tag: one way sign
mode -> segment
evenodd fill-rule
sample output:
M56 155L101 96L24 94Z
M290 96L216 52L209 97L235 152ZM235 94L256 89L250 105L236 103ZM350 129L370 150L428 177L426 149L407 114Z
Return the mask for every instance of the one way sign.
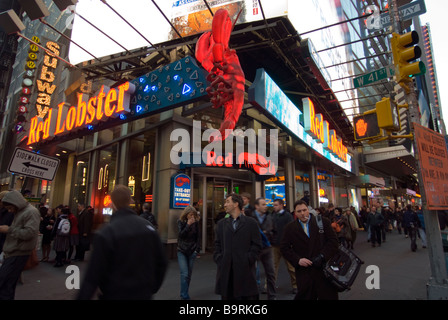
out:
M15 150L10 162L8 169L9 172L40 179L52 181L54 178L58 168L60 161L59 159L40 154L23 149L17 147Z

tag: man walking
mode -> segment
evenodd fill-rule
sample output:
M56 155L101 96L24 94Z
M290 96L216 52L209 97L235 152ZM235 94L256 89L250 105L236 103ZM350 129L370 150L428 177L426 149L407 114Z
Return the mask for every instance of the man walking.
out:
M257 222L259 226L262 237L262 250L260 255L258 261L261 262L265 271L268 300L276 300L275 277L273 254L271 243L273 236L273 224L272 217L267 214L267 207L266 202L264 198L257 198L255 201L255 206L254 217Z
M309 213L307 202L299 200L294 205L294 211L297 221L290 222L285 228L284 236L281 242L281 252L290 263L295 266L298 292L294 299L299 300L338 300L338 292L326 278L323 272L323 267L326 261L332 257L338 250L338 241L329 221L326 217L322 217L323 226L325 239L325 243L321 244L321 237L315 217Z
M275 280L278 276L280 261L283 255L280 250L280 242L283 236L285 227L289 223L294 220L291 213L284 208L284 203L282 199L278 198L273 201L273 221L274 227L273 238L271 243L273 252L274 262ZM292 289L292 293L297 294L297 287L295 275L295 268L284 258L290 278Z
M78 213L78 223L79 239L79 243L76 248L75 260L79 261L83 261L85 256L85 252L89 249L91 238L90 240L93 224L93 212L87 209L83 203L77 203Z
M167 267L167 260L163 250L161 241L154 227L146 220L138 216L129 206L131 202L131 190L123 185L117 185L111 194L112 205L114 210L110 223L102 228L95 237L93 245L93 250L85 276L77 299L91 299L98 286L101 291L100 298L110 300L148 300L158 291L163 281Z
M15 289L19 278L31 253L36 246L40 222L40 214L38 210L28 203L24 197L18 191L14 190L3 196L2 201L4 207L15 215L11 226L5 225L0 225L0 233L6 234L6 239L4 243L3 250L5 258L3 264L0 269L0 300L13 300L15 296Z
M224 206L225 210L231 217L222 219L218 222L216 230L214 260L217 265L217 271L215 293L221 296L223 300L258 300L259 294L255 276L255 263L260 253L262 246L259 228L255 220L242 214L243 206L243 201L240 195L234 194L228 194Z

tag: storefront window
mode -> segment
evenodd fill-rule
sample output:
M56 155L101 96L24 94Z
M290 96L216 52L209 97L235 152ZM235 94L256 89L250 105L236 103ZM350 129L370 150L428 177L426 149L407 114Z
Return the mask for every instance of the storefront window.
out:
M75 172L74 184L73 193L73 199L72 203L74 204L81 203L85 204L88 202L87 195L88 182L89 162L89 154L84 154L84 155L77 157ZM76 210L75 206L72 210Z
M296 168L295 177L296 191L296 195L295 199L296 201L301 199L305 197L306 194L312 196L310 193L310 181L309 174L305 172L302 170L297 170Z
M340 205L336 199L334 199L334 195L332 183L332 176L324 172L318 172L318 184L319 202L319 206L322 206L327 207L329 203L333 203L336 207L340 206Z
M155 141L156 131L152 130L131 139L129 153L132 157L127 165L128 165L128 171L127 184L133 193L133 198L135 202L135 209L139 212L143 203L147 202L152 204L153 200L154 177L153 173L154 171Z
M95 214L94 223L94 227L99 224L109 221L112 211L110 198L110 194L115 186L117 159L118 144L114 144L112 145L100 150L98 154L99 156L96 176L96 180L94 184L94 190L95 195L94 202Z

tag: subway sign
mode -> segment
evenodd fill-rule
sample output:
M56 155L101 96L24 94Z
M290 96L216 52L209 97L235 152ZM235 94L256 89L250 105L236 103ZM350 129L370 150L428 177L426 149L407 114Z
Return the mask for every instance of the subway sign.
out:
M291 100L285 94L263 69L258 69L253 83L249 90L249 102L257 107L271 119L281 127L287 131L292 135L329 160L344 169L351 172L353 171L351 155L348 152L346 146L342 143L342 139L337 135L335 130L329 128L328 123L321 114L316 114L313 102L307 98L303 99L303 112L293 104ZM304 120L304 126L299 122L302 116Z

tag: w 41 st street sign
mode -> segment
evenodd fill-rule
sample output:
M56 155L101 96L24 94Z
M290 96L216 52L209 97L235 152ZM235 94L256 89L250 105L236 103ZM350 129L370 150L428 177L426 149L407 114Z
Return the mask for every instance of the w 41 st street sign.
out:
M10 162L8 169L9 172L30 177L35 178L52 181L54 178L58 168L60 161L59 159L40 154L23 149L19 148L16 148Z
M379 69L374 71L355 78L353 79L354 83L354 88L358 88L386 79L393 76L394 74L394 69L391 67L384 67L386 68Z

